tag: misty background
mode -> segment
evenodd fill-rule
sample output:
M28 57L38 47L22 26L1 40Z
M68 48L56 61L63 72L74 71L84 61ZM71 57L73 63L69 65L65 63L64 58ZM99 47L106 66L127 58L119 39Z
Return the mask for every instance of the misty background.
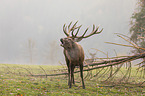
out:
M88 50L93 53L97 51L90 48L95 48L100 50L106 53L110 56L116 56L114 50L116 51L118 55L128 55L130 52L130 48L120 46L112 45L103 42L108 42L121 43L128 44L118 37L113 33L119 33L124 34L128 36L130 35L129 31L130 25L129 27L130 18L134 11L136 7L137 0L0 0L0 63L19 64L48 64L50 65L59 64L59 62L64 63L63 49L60 45L60 38L66 37L65 36L62 29L64 24L69 24L72 20L74 24L77 20L79 25L83 25L80 31L80 36L88 26L89 28L88 33L91 32L93 24L100 25L100 29L104 28L103 32L99 34L83 40L78 44L81 44L84 49L87 58L89 58ZM105 55L98 51L96 57L106 57Z

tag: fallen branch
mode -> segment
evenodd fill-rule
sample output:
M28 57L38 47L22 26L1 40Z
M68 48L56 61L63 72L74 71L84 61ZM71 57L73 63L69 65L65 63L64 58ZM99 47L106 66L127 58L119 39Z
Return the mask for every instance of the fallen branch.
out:
M86 65L83 67L90 66L95 66L95 67L87 69L82 70L84 71L88 71L101 68L105 68L106 67L118 65L123 63L135 60L140 58L144 58L145 57L145 53L141 53L136 55L126 57L124 58L115 59L101 62L91 63L87 65ZM28 75L31 76L37 76L35 77L43 76L41 77L46 76L56 76L65 75L69 74L66 72L64 73L50 74L40 75L42 74L38 75ZM77 73L81 71L76 71L73 73Z
M84 66L84 67L88 66L92 66L105 64L109 63L118 62L122 61L123 62L132 60L131 61L141 58L144 58L145 56L145 52L143 53L142 53L135 55L121 58L109 60L107 60L100 62L95 62L97 63L93 62L95 63L89 63L89 64Z

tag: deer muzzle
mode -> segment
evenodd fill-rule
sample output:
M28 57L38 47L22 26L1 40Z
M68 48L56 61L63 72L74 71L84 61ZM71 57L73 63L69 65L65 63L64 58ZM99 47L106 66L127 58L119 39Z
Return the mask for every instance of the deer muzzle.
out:
M61 43L60 46L62 46L62 48L64 43L63 38L60 39Z

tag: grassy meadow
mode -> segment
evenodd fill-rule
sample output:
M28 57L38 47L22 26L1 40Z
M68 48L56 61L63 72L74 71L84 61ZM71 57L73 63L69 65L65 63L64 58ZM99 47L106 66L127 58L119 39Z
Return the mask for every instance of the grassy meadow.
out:
M138 72L138 74L136 74L136 67L132 67L130 72L129 70L131 69L122 68L120 70L116 75L111 78L107 79L110 73L109 68L99 69L94 70L89 72L84 72L84 77L85 81L86 89L82 89L80 76L78 72L75 75L75 80L76 84L71 87L73 88L69 89L67 83L67 77L66 75L56 76L48 76L46 79L46 76L42 77L35 77L30 75L33 74L54 74L63 72L67 72L67 70L65 70L66 66L54 66L40 65L42 66L36 65L25 65L5 64L0 64L0 96L103 96L101 95L108 96L136 96L145 96L145 83L141 82L145 81L145 77L142 76L141 72ZM65 69L63 70L58 70L60 69ZM112 71L115 72L115 70ZM130 74L127 73L131 72L130 73Z

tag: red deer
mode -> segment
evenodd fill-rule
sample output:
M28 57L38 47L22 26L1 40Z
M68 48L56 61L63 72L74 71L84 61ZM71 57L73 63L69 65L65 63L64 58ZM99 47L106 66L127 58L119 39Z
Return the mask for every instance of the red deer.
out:
M60 40L62 44L61 45L64 49L64 53L65 59L68 69L68 84L70 89L72 87L72 83L75 84L74 77L74 72L75 66L79 66L80 68L80 74L82 82L83 89L85 89L85 86L83 78L83 68L84 56L84 52L82 47L77 42L81 41L83 38L87 38L95 34L97 34L101 33L103 29L100 31L98 31L99 27L95 28L95 25L93 25L93 29L91 33L90 34L85 36L85 35L88 30L88 27L85 31L82 36L77 36L78 33L82 25L81 25L77 27L76 28L77 21L71 28L72 21L67 27L64 23L63 30L64 32L67 37L65 38L61 38ZM76 30L76 32L74 35L74 31ZM70 35L71 33L71 37Z

